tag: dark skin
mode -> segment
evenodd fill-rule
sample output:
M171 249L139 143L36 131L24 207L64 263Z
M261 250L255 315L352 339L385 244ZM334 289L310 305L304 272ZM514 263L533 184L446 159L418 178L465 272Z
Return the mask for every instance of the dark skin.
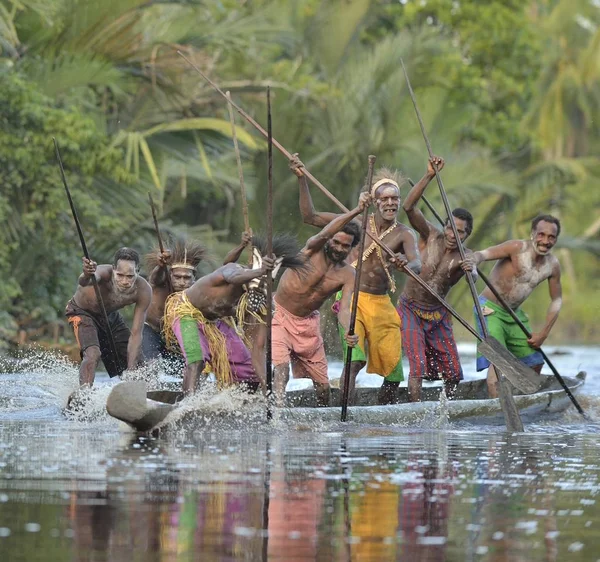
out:
M173 292L179 292L188 288L195 282L195 274L194 270L187 268L168 268L171 261L171 253L167 250L158 255L159 265L154 268L149 277L149 282L152 289L152 300L146 316L146 323L150 325L153 329L159 332L161 331L162 321L164 314L165 303L169 295ZM170 284L167 282L170 278Z
M430 181L435 177L435 167L439 172L444 166L444 159L437 157L429 159L427 173L410 191L403 206L411 225L419 235L419 249L422 261L422 268L419 276L442 297L446 296L451 288L461 279L466 271L471 271L475 275L472 253L467 249L466 261L462 262L454 233L448 221L442 231L427 220L417 205ZM408 277L402 295L421 305L437 305L439 301L412 279ZM409 376L408 388L410 400L414 402L421 401L422 380ZM469 235L467 221L452 217L461 241L464 242ZM456 390L457 382L444 380L446 396L453 397Z
M385 238L384 242L397 256L391 259L383 253L385 259L397 268L407 268L418 274L421 268L421 263L415 235L411 229L399 223ZM396 220L400 204L400 196L398 188L391 184L383 184L377 190L374 197L375 211L375 232L368 223L368 231L378 237L392 226ZM300 209L304 223L321 228L340 216L340 214L316 211L312 201L307 180L302 171L303 165L296 155L290 162L290 168L298 176L300 191ZM362 264L360 291L376 295L386 294L390 288L387 274L375 250ZM384 380L379 395L379 403L384 404L395 402L399 383ZM365 361L352 361L350 372L350 390L354 389L357 374L365 365ZM358 257L358 248L355 248L348 257L348 262L353 263ZM372 243L371 238L366 239L366 249Z
M558 239L558 226L552 222L540 221L531 232L529 240L511 240L475 253L473 257L476 265L485 261L498 260L489 277L490 281L511 308L516 309L525 301L536 287L547 280L551 302L548 309L545 324L539 332L534 332L527 342L535 349L540 347L548 336L558 317L562 304L561 269L557 258L550 253ZM497 376L494 367L490 366L487 379L489 396L493 398L498 397ZM490 289L486 288L480 295L491 301L499 304ZM537 372L541 372L542 364L533 367Z
M237 262L245 248L251 246L252 242L252 230L242 233L241 240L240 244L228 252L224 259L223 264L224 265Z
M141 349L143 326L152 297L152 290L147 281L139 276L135 262L127 260L119 260L116 265L98 265L93 261L83 258L83 271L78 280L78 286L73 299L79 307L99 315L101 312L92 283L92 276L96 278L107 314L114 312L131 304L135 304L134 314L128 346L127 355L127 369L134 369L139 362ZM90 346L83 353L83 358L80 367L80 385L92 386L95 378L95 371L101 358L100 348L96 346Z
M262 268L257 270L246 268L234 263L227 264L219 268L212 273L198 279L185 293L192 305L199 310L209 320L216 320L224 317L235 316L235 309L244 291L243 285L255 278L264 276L272 271L274 263L274 259L267 257L263 257ZM197 383L201 362L196 362L187 366L184 373L183 389L187 393L193 393Z
M354 236L340 231L369 205L370 198L369 194L362 194L358 206L353 210L334 219L318 234L310 238L302 250L309 263L308 273L302 277L293 271L285 271L280 281L274 298L278 304L296 316L305 317L319 309L329 297L341 290L342 294L338 318L347 334L350 321L350 306L355 276L354 269L344 261L348 256L355 242ZM289 362L275 366L275 402L280 406L284 405L286 387L289 375ZM330 401L330 385L313 382L319 406L328 406ZM347 336L347 344L354 347L358 342L358 336Z

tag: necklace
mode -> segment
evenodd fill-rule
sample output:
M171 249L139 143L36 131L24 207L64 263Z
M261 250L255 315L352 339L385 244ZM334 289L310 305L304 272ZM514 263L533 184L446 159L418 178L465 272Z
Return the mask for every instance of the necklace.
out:
M396 292L396 285L393 277L390 273L388 265L384 258L380 245L374 240L364 252L362 258L363 263L374 251L376 251L382 266L387 276L391 292ZM393 224L380 235L379 236L376 227L374 214L369 215L369 225L374 235L378 240L382 240L398 226L398 223L395 219ZM356 261L352 263L352 267L356 268L358 261L357 259Z

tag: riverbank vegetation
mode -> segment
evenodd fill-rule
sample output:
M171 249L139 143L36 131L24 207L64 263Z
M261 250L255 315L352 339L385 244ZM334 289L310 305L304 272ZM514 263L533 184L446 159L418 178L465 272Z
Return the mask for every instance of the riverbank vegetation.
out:
M152 191L164 230L201 238L211 250L215 261L238 239L242 226L239 187L226 106L177 53L179 49L264 125L266 85L272 85L274 136L292 152L298 152L309 169L347 206L355 201L366 171L368 154L376 154L379 164L397 167L415 181L426 171L426 151L402 74L400 59L405 61L435 152L447 160L443 175L452 205L470 208L476 220L469 246L476 249L514 237L528 237L530 220L539 212L556 213L564 223L557 253L564 269L565 305L552 341L597 342L597 296L600 289L600 161L597 156L600 142L600 7L588 0L422 0L225 0L217 1L77 0L0 0L0 339L5 346L37 338L63 339L63 307L73 291L80 268L80 250L54 158L52 136L60 142L69 180L94 259L105 263L119 246L130 245L145 253L156 244L146 194ZM265 226L266 158L264 140L238 118L238 131L250 200L251 224L256 232ZM275 155L275 227L307 238L312 230L302 225L298 210L296 182L283 157ZM525 307L535 323L543 321L548 296L540 288ZM469 294L457 286L451 299L465 315L470 309ZM441 210L437 186L430 186L427 197ZM315 191L315 205L332 210L331 203Z

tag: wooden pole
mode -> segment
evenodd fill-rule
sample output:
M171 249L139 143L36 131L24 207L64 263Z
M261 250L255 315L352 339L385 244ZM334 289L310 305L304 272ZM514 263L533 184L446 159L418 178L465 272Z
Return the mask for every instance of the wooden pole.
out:
M500 400L503 407L506 425L509 431L513 431L522 432L524 428L517 409L511 390L499 370L496 369L500 394ZM452 212L442 180L435 164L433 167L444 206L454 235L461 260L465 260L466 255L455 224L452 218ZM427 149L430 159L434 156L416 100L402 57L400 60L409 92ZM471 272L466 271L465 274L473 300L477 316L481 326L482 334L486 339L489 335L473 277Z
M267 213L267 256L271 259L273 251L273 180L272 176L273 150L271 100L270 87L267 87L267 119L268 167ZM266 374L267 396L267 418L271 419L272 415L271 404L273 385L272 354L272 306L273 280L272 273L268 271L266 285L267 290L266 339Z
M83 253L86 259L91 260L77 213L67 183L62 160L57 140L53 137L55 153L59 167L62 180L69 203L80 241ZM95 273L92 277L92 283L99 307L106 326L107 333L109 337L109 343L112 354L119 373L123 372L110 324L108 316Z
M231 96L229 91L226 91L226 96L229 104L227 104L232 131L232 135L237 165L240 187L240 191L242 203L242 208L244 223L244 228L246 232L250 231L248 206L246 189L244 180L242 164L237 136Z
M153 218L156 233L161 254L165 253L164 252L164 247L158 223L157 215L155 205L152 196L150 192L148 192L149 201ZM170 275L170 268L166 265L167 275L167 287L170 293L174 293Z
M361 239L359 243L357 263L356 267L352 302L351 307L351 312L348 335L354 335L357 312L359 293L364 251L369 209L367 207L363 210L361 233ZM347 349L343 374L343 379L344 383L342 397L341 422L347 421L347 413L349 397L350 370L351 366L353 348L348 346ZM373 154L368 157L368 172L366 186L367 193L371 192L374 166L376 158Z

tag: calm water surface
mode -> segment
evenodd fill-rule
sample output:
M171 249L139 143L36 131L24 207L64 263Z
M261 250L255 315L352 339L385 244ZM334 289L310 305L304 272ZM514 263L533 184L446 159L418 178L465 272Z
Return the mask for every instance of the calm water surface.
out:
M43 358L4 368L0 378L0 562L44 561L306 560L403 560L414 561L462 560L600 561L600 348L569 348L564 355L552 356L560 371L570 375L583 368L588 371L588 381L580 402L593 418L587 423L573 409L527 424L525 434L509 435L497 426L454 424L435 419L418 428L331 424L320 426L250 426L242 432L201 425L192 429L174 427L157 439L138 439L102 412L110 384L102 379L84 414L75 419L65 419L60 410L76 381L76 369L61 362ZM232 414L240 409L234 398L218 406ZM462 350L466 366L473 363L470 346ZM374 380L364 375L363 384Z

